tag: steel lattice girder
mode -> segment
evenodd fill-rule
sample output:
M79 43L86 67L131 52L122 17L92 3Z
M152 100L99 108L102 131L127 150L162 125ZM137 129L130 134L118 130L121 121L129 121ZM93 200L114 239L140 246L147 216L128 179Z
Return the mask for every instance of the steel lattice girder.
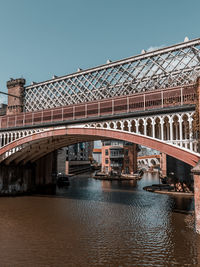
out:
M200 67L200 38L150 52L145 52L140 55L135 56L114 62L110 62L104 65L82 71L82 70L72 74L35 84L25 87L24 102L24 111L32 111L86 102L123 95L129 95L137 92L153 90L185 85L193 83L199 75Z

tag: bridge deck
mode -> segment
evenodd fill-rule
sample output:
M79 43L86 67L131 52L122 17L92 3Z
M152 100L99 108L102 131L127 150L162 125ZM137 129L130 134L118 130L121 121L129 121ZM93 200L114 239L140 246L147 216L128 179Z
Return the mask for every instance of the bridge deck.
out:
M153 92L140 93L132 95L112 98L112 99L96 101L77 105L70 105L68 106L32 112L27 112L16 115L12 115L2 116L0 119L0 129L4 128L8 128L33 125L46 123L50 122L54 122L70 120L74 120L86 118L92 118L111 115L130 113L141 111L145 111L157 109L162 109L172 107L177 107L186 105L191 104L195 104L196 98L196 85L194 84L192 85L166 89Z

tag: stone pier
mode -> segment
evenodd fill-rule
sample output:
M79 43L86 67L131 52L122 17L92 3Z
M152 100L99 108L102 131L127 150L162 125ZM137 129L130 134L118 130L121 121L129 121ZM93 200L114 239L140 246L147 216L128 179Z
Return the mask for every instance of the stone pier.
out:
M167 176L167 157L166 159L167 155L164 153L161 154L160 166L163 177Z
M55 177L51 174L56 173L55 164L56 153L54 152L43 157L34 163L28 163L25 165L16 165L12 164L8 165L2 164L0 166L0 195L11 195L18 194L36 192L54 187L55 187Z
M36 161L35 166L35 186L36 192L42 192L42 191L51 193L53 189L55 189L56 178L57 168L57 151L55 151L46 155L40 159Z
M27 164L23 166L17 165L12 164L8 166L4 164L0 164L0 195L9 195L17 193L25 193L30 192L35 182L34 183L35 170L34 165Z

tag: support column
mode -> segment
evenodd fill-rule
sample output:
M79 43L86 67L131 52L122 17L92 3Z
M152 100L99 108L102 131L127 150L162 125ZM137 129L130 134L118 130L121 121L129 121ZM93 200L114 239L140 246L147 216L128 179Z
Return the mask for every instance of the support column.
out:
M198 77L197 80L197 99L196 108L197 116L196 129L196 133L198 137L198 141L197 150L199 154L200 151L200 143L199 145L200 141L199 138L200 126L200 122L199 124L200 120L200 77Z
M144 134L146 137L147 133L147 126L146 117L143 122L144 122Z
M162 117L160 120L161 130L160 128L161 132L161 140L164 140L164 121Z
M159 123L158 128L159 133L158 137L161 141L161 123L160 125Z
M175 136L176 134L175 139L176 140L178 140L178 124L176 122L175 127Z
M36 173L36 178L35 182L36 186L38 189L39 190L46 187L46 188L50 187L49 188L53 187L55 181L52 175L53 174L57 172L57 151L53 151L55 152L52 152L39 159L35 162L36 168L35 167Z
M152 123L152 137L155 138L155 122L153 118Z
M169 122L167 123L166 124L166 140L170 140L170 134L169 130L170 126Z
M192 140L193 142L192 137L193 133L192 132L192 119L190 116L189 121L189 138L190 150L194 151L193 150L193 145Z
M169 121L170 125L170 141L173 141L173 121L171 117Z
M179 119L179 125L180 139L180 144L182 148L183 146L183 134L182 121L183 121L181 116Z
M14 138L14 133L11 133L11 140L10 141L12 142Z
M68 175L69 173L69 161L66 161L65 164L65 174Z
M192 170L192 171L194 178L194 193L195 209L195 224L196 232L200 234L200 162L198 162L198 163Z
M128 120L128 131L131 132L131 122L132 121Z
M137 118L136 122L135 126L136 124L136 132L138 135L139 131L139 122Z
M197 145L197 141L195 141L194 146L194 152L198 153L196 152L199 152L197 150L198 146Z
M187 137L187 124L188 123L184 122L184 138L186 141Z
M167 164L166 155L167 154L163 153L162 152L160 160L161 170L163 176L164 178L167 174Z

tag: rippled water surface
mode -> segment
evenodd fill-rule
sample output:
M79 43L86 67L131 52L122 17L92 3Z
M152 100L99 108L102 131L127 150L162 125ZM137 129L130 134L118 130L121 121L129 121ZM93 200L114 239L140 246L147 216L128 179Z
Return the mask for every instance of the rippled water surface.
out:
M186 213L193 210L193 199L188 197L174 197L167 195L150 193L142 190L143 186L158 182L156 175L145 174L142 180L136 185L130 182L106 182L94 180L87 175L72 179L69 188L59 189L56 196L38 196L11 198L0 198L0 267L24 267L69 266L85 267L102 266L117 267L128 266L200 266L200 238L186 223L190 215Z

